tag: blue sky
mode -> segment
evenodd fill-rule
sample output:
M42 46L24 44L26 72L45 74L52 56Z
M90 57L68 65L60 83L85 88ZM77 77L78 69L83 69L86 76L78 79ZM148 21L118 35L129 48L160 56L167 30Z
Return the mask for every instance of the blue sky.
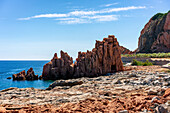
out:
M109 35L115 35L119 42L119 44L124 46L132 50L137 48L138 39L140 32L144 26L154 14L160 12L164 13L168 11L170 4L169 0L0 0L0 59L51 59L54 53L58 53L58 56L60 56L59 52L62 50L67 51L75 60L78 51L82 51L91 50L94 46L96 40L101 40Z

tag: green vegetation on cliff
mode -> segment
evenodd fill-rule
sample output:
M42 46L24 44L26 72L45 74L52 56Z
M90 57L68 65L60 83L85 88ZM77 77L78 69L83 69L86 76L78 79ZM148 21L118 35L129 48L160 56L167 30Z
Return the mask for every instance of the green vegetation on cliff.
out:
M161 18L164 16L166 16L170 11L170 10L166 13L158 13L153 16L152 19L153 20Z
M148 54L144 53L134 54L130 54L120 55L123 57L137 57L142 58L140 57L154 58L170 58L170 52L168 53L152 53Z

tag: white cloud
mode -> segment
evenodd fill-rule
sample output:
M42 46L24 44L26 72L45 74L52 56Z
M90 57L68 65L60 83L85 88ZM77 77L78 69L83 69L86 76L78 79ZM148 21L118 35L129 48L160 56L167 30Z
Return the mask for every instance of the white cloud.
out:
M57 20L74 20L76 18L57 18L59 19L54 19Z
M30 20L31 18L32 17L29 17L25 18L18 18L18 20Z
M61 17L67 17L69 15L65 14L41 14L43 15L38 15L31 17L34 18L40 18L44 17L48 18Z
M85 16L81 18L86 18L97 21L113 21L118 20L118 15L97 15L93 16Z
M103 5L100 6L102 7L107 7L119 4L119 3L116 2L116 3L107 4Z
M78 18L65 18L67 19L63 19L63 21L58 22L61 24L79 24L82 23L80 24L85 23L91 23L91 21L86 19Z
M94 16L95 19L96 17L96 21L113 21L118 20L117 15L107 15L103 16Z
M138 9L144 9L147 7L143 6L137 6L139 7L135 6L131 6L127 7L115 8L104 9L96 11L75 11L64 14L44 14L32 16L33 17L20 18L17 20L29 20L35 18L55 18L66 17L77 16L77 17L85 15L93 15L98 14L111 13L113 12L124 11Z
M131 7L126 7L116 8L112 8L101 10L100 13L109 13L121 11L125 11L135 9L145 9L147 7L143 6L138 6L140 7L133 6L129 6Z
M29 20L35 18L51 18L64 17L68 17L68 15L66 14L40 14L42 15L37 15L30 17L24 18L20 18L17 20Z
M54 20L58 20L60 24L77 24L88 23L96 22L100 22L104 21L102 22L107 21L114 21L118 20L118 15L96 15L92 16L81 16L78 18L62 18L56 19Z
M99 11L74 11L69 13L70 16L74 16L87 15L93 15L97 13L99 13Z
M128 7L114 8L108 8L110 9L106 8L108 9L104 9L97 11L77 11L71 12L67 15L71 16L75 15L74 16L89 15L101 14L105 13L109 13L121 11L124 11L136 9L144 9L147 7L143 6L137 6L139 7L134 6L130 6Z

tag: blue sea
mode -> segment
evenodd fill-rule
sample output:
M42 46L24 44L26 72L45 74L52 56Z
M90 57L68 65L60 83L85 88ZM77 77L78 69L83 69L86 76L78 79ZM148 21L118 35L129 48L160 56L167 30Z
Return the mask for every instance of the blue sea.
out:
M33 88L43 89L47 88L53 81L34 80L35 81L14 81L11 79L7 79L7 77L12 77L12 75L20 72L24 70L26 71L30 68L32 67L36 75L38 74L40 77L41 73L42 75L43 65L50 61L0 61L0 90L6 89L11 87L24 88L35 87Z

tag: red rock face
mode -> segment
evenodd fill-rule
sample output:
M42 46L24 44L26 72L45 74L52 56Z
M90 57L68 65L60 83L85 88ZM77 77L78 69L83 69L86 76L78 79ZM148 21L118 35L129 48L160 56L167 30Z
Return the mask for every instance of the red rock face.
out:
M126 48L122 46L120 46L120 50L121 54L133 54L133 52Z
M107 37L109 38L104 38L103 41L96 41L95 48L94 47L92 51L83 52L79 52L78 54L78 58L77 58L75 63L73 65L73 59L66 53L62 51L60 52L61 56L61 58L58 58L56 52L52 60L48 63L44 65L42 75L43 79L50 79L54 80L59 79L65 79L81 77L90 77L102 75L113 72L118 71L122 71L123 69L123 64L121 60L121 55L119 45L116 38L112 35L111 35Z
M138 42L138 48L136 52L143 53L149 53L166 52L170 52L170 12L166 13L168 14L158 14L152 17L149 21L144 27L141 32ZM158 15L160 16L157 16Z
M27 72L27 75L25 72L25 70L24 70L17 74L13 74L13 80L38 80L38 75L35 75L33 69L34 68L30 68Z

